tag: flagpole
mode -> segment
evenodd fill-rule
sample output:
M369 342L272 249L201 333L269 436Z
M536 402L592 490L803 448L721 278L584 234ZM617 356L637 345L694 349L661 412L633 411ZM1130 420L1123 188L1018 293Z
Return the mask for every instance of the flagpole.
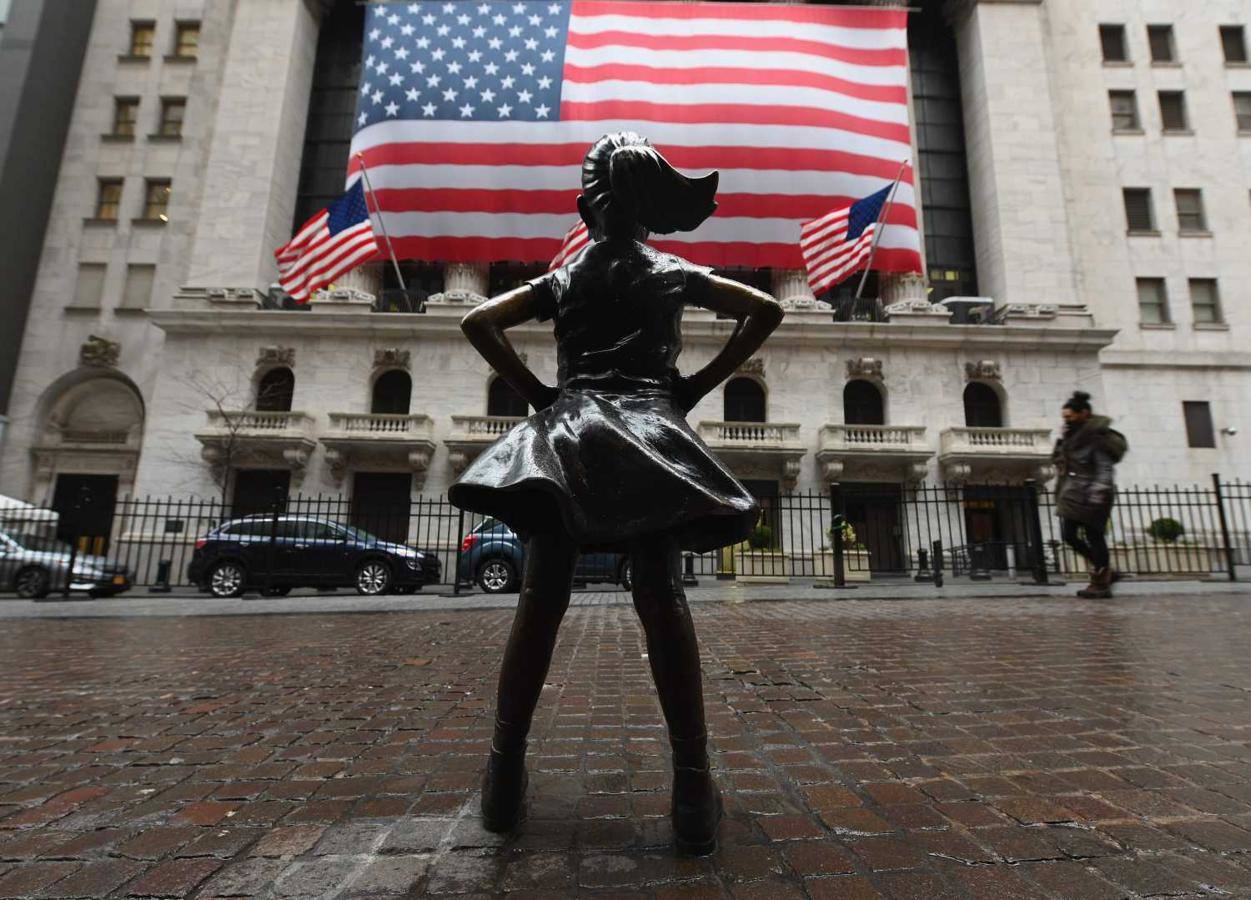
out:
M859 301L872 266L879 240L884 229L882 226L908 163L906 158L901 164L900 169L879 215L870 251L863 274L858 286L853 302Z
M396 257L391 240L387 231L384 220L369 178L362 153L358 152L356 157L360 167L366 190L373 199L375 209L378 214L378 221L383 234L398 281L402 290L407 294L407 288Z

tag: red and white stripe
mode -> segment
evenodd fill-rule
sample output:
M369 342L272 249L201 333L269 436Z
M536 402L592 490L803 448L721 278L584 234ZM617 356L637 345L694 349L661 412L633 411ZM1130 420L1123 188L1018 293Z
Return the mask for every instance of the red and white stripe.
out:
M652 245L710 266L801 268L799 238L802 224L871 194L895 179L899 160L911 156L907 94L906 12L900 10L787 4L639 2L635 0L573 0L559 122L384 121L357 132L350 152L363 155L387 229L400 257L454 261L549 260L559 251L580 187L580 165L588 146L606 132L631 129L647 136L677 168L694 173L717 169L721 172L718 212L693 232L654 239ZM911 171L899 187L880 240L874 267L888 271L920 271L915 191Z
M322 210L306 222L290 242L274 251L279 271L279 280L284 290L299 303L307 302L314 291L332 284L336 279L361 263L373 258L378 249L371 221L367 219L332 236L327 226L328 210Z
M566 234L557 253L550 262L548 270L552 271L566 264L586 246L591 242L589 231L585 223L580 220Z
M846 241L851 203L844 207L802 226L800 246L808 276L808 283L814 294L819 295L866 265L872 250L873 239L878 227L876 222L871 224L853 241Z

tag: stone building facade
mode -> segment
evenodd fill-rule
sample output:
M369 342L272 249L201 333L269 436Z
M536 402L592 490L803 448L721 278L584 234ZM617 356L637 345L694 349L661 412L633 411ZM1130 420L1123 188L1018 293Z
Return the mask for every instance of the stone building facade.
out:
M1118 420L1133 449L1120 470L1124 482L1196 483L1216 472L1249 475L1242 424L1251 422L1251 307L1245 295L1251 271L1251 69L1246 64L1246 0L1177 5L1159 0L954 0L921 4L912 33L914 115L927 276L882 278L871 314L843 322L792 272L738 273L778 295L790 312L778 333L732 382L703 401L690 418L708 442L763 496L844 483L1016 482L1045 476L1060 404L1077 387ZM493 288L519 276L516 267L425 264L412 270L425 312L389 311L387 271L366 267L301 311L280 308L271 253L319 200L318 174L336 151L334 60L350 58L358 4L304 0L98 0L26 323L0 463L0 492L62 506L78 493L244 497L266 489L365 496L442 493L466 463L523 411L458 333L459 317ZM686 368L710 357L730 332L726 322L694 309L686 318ZM519 328L515 340L541 378L554 378L554 346L548 325Z

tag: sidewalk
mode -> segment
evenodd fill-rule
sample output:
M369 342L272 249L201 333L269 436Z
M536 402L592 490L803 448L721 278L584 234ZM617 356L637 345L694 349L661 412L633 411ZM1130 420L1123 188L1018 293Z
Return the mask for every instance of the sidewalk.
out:
M943 598L914 587L848 591L708 585L693 591L714 766L727 803L719 852L701 861L676 859L669 843L667 747L640 628L622 593L583 593L565 619L531 736L529 820L515 836L488 835L478 819L478 782L488 748L500 652L511 627L511 598L403 598L403 610L375 614L161 615L146 619L8 618L0 635L0 898L343 898L460 897L777 898L1038 900L1251 897L1251 610L1242 587L1189 584L1142 585L1110 602L1077 600L1064 591L999 600L995 584L947 588ZM74 611L204 605L205 600L143 598L67 604ZM348 596L282 600L354 606ZM458 611L420 609L422 602L459 604ZM262 610L273 601L240 601L242 611Z
M141 588L113 598L90 599L80 595L68 600L51 597L43 601L23 601L10 596L0 597L0 619L29 618L275 615L319 613L366 613L442 610L514 609L517 594L492 595L466 590L456 597L446 585L410 596L362 597L347 589L329 594L303 589L283 598L262 598L256 595L235 599L219 600L205 594L178 592L154 595ZM818 603L879 600L925 600L974 598L1005 600L1046 597L1071 598L1082 584L1040 585L1025 581L947 582L942 588L906 581L879 581L836 590L830 582L798 581L782 585L752 584L701 577L698 587L687 588L688 602L738 604L791 600ZM1230 594L1251 597L1251 581L1129 581L1118 584L1117 599L1210 596ZM629 605L629 594L618 588L574 591L572 606Z

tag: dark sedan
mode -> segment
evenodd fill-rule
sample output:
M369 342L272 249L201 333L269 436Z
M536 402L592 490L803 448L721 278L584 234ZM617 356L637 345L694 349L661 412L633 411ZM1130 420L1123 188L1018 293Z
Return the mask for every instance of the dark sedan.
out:
M440 580L441 565L437 555L381 539L361 529L328 520L303 516L261 515L225 522L197 541L188 570L188 580L217 597L236 597L250 589L257 589L265 596L283 596L295 587L354 587L361 595L408 594Z
M465 584L477 583L484 592L491 593L511 592L519 589L525 554L524 544L508 526L494 519L487 519L463 538L457 577L459 582ZM617 553L586 553L579 556L575 571L574 581L586 583L599 582L616 583L629 590L630 585L630 569L627 556Z

